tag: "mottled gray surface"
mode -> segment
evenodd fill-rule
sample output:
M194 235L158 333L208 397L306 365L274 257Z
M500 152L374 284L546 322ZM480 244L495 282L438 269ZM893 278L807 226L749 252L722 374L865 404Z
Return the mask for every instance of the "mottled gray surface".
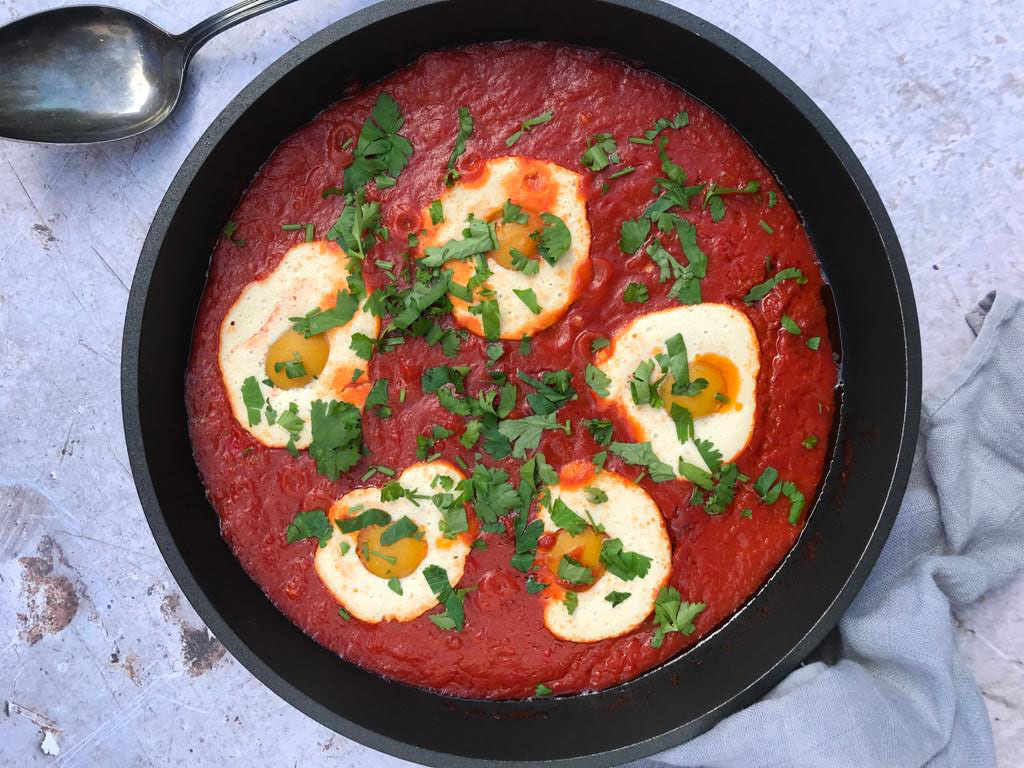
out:
M205 763L275 765L308 762L345 766L401 764L333 735L274 696L226 654L181 597L152 541L135 495L123 443L118 388L120 337L127 291L148 223L174 171L212 118L245 83L291 46L362 3L306 0L230 31L204 49L194 63L185 105L169 123L140 139L90 148L37 147L0 142L0 422L0 672L0 765L163 765L202 758ZM988 288L1005 286L1024 293L1024 12L1011 0L889 2L701 0L684 5L752 45L801 85L835 122L867 167L890 211L910 265L921 318L926 386L941 379L962 357L972 338L961 316ZM991 713L1001 764L1024 765L1024 579L956 616L964 651L981 684ZM122 4L175 31L228 1L199 0L186 4L120 0ZM0 0L0 23L45 7L47 0Z

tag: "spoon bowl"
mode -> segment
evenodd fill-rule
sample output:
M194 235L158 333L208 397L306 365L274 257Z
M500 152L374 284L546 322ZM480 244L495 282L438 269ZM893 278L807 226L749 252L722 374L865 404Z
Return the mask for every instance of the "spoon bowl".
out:
M252 16L292 0L246 0L206 20L181 35L171 35L135 13L106 6L88 5L60 8L24 17L0 28L0 137L24 141L55 143L103 142L131 137L149 129L166 119L180 101L187 65L197 49L217 33Z

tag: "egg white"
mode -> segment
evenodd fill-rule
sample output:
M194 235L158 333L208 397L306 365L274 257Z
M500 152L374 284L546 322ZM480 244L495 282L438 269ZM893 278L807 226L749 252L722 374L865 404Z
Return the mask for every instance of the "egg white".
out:
M243 381L251 375L261 382L266 378L265 364L269 347L294 324L288 318L302 316L317 306L325 310L335 305L337 291L348 291L348 257L334 242L318 241L293 246L269 275L246 286L223 320L220 331L219 366L232 411L239 424L267 447L284 447L290 439L290 433L279 424L269 425L264 411L258 424L250 427L242 392ZM376 339L380 325L379 319L359 308L347 324L330 329L324 334L329 346L328 360L321 374L303 387L284 389L260 385L271 407L280 414L294 402L304 425L295 442L297 449L305 448L311 440L310 409L315 400L342 400L361 407L372 385L364 374L356 383L351 382L356 368L366 369L366 364L351 348L352 337L357 332Z
M432 564L444 568L453 587L460 581L471 546L468 533L460 533L453 539L445 539L439 527L441 514L430 497L443 489L433 484L438 476L447 476L456 484L465 478L455 466L443 461L413 464L395 478L403 487L428 497L414 503L406 497L387 502L380 501L380 488L357 488L337 499L328 512L333 534L327 545L316 549L313 568L330 594L353 616L368 623L387 621L409 622L439 604L422 571ZM388 581L366 570L356 551L359 532L343 533L336 524L337 519L355 515L348 510L359 505L379 508L389 513L394 522L407 515L425 534L428 552L415 571L399 580L403 594L399 595L389 588ZM343 554L342 541L349 546Z
M560 591L550 586L542 593L545 601L543 619L548 630L559 639L584 643L620 636L634 630L652 613L659 589L667 583L671 569L671 545L662 514L652 498L632 480L607 470L595 475L591 472L567 481L567 475L576 471L575 464L563 469L559 484L550 486L552 505L557 498L586 520L585 509L596 523L603 526L608 538L621 540L625 551L637 552L652 559L647 575L626 581L606 569L587 590L578 592L578 603L572 614L568 612ZM585 487L599 488L607 494L608 501L598 504L588 501ZM545 507L541 506L538 515L548 533L558 531ZM606 600L612 591L629 593L629 597L615 607Z
M442 245L453 239L461 239L469 214L484 220L501 209L506 201L555 215L562 219L571 235L571 246L553 267L541 258L537 275L529 275L503 266L492 259L487 260L492 274L482 287L494 291L500 314L500 338L519 339L524 335L531 336L557 322L583 291L591 276L590 250L590 231L580 174L556 164L531 158L505 156L488 160L480 174L456 184L440 197L445 220L433 226L428 210L423 213L424 233L420 239L420 249ZM465 301L452 296L453 316L457 323L477 335L483 335L481 318L470 312ZM447 263L456 282L465 286L476 270L471 261ZM516 289L533 289L541 312L535 315L515 293Z
M747 445L753 432L757 407L756 386L760 366L759 345L753 326L742 311L723 304L705 303L671 308L638 316L615 335L596 363L611 379L607 401L617 404L629 421L636 442L650 441L655 454L676 471L679 459L708 470L693 441L680 443L673 420L665 409L647 404L638 405L633 401L629 381L638 365L666 351L666 341L677 333L682 335L690 361L699 355L713 354L726 358L734 364L739 376L739 387L729 403L718 411L693 420L696 438L710 440L721 453L724 462L733 461ZM657 366L652 381L662 374Z

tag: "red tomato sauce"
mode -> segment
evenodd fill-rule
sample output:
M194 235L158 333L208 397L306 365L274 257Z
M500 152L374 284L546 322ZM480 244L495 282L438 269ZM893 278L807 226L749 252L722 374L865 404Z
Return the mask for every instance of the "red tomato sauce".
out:
M233 214L236 243L222 237L215 249L197 322L187 381L187 403L195 457L226 540L243 566L279 609L317 641L350 661L390 678L460 696L498 698L529 697L540 682L560 694L605 688L635 677L698 641L753 595L796 541L804 521L790 525L786 499L766 507L747 483L738 486L734 503L717 518L689 503L693 486L684 481L642 482L665 516L673 547L671 583L686 600L706 603L691 636L670 632L660 648L651 648L652 620L622 637L591 643L560 642L543 625L541 596L526 593L524 575L508 564L514 551L512 535L483 533L488 547L471 550L459 587L477 587L465 597L466 626L462 632L444 631L422 616L408 623L345 621L313 570L314 539L287 545L284 529L298 511L329 505L353 487L385 484L382 474L360 483L367 466L383 464L399 470L417 461L415 437L439 423L456 434L437 445L445 460L474 458L457 443L465 423L420 390L421 372L432 365L471 364L466 390L473 395L487 385L483 338L464 340L458 361L416 339L371 359L368 377L390 379L392 417L363 414L366 457L335 483L318 474L311 458L261 446L232 416L218 367L219 324L246 284L266 275L303 233L281 231L282 223L312 222L321 239L340 213L340 198L320 196L326 187L339 186L351 155L340 147L358 132L382 88L400 103L414 154L393 188L368 187L368 198L381 201L390 239L373 247L366 269L370 286L386 282L373 259L398 259L427 205L443 191L442 177L457 131L457 107L469 106L476 128L457 167L469 175L486 158L515 153L554 162L584 174L591 231L592 280L561 320L535 337L528 357L511 341L495 368L511 375L569 368L578 397L557 413L574 424L571 436L546 430L539 446L555 469L601 450L578 420L600 416L613 420L616 440L633 440L617 411L602 411L583 377L594 337L609 336L639 314L676 305L643 251L628 256L619 251L620 222L637 217L651 201L654 179L662 174L656 147L627 143L662 118L687 110L689 126L667 132L670 156L697 182L710 180L732 187L757 179L760 193L725 197L727 215L716 224L695 198L688 213L710 265L701 287L704 301L729 304L747 313L761 341L756 430L737 464L752 480L769 464L806 494L809 510L823 473L837 376L828 334L820 268L804 228L770 172L738 134L711 110L668 82L600 53L545 44L499 44L432 53L383 81L335 104L281 143L252 182ZM601 131L615 134L622 164L594 174L579 164L588 138ZM785 281L752 306L741 301L749 289L784 267L800 267L809 282ZM504 143L524 119L551 109L555 119L523 135L511 150ZM647 284L651 298L646 304L624 303L623 290L631 280ZM606 468L635 478L641 471L610 455ZM484 453L482 463L504 467L517 479L518 460L493 461ZM601 189L609 174L627 164L638 169ZM784 312L803 328L798 337L779 327ZM665 245L684 264L674 236ZM804 345L813 335L822 338L817 352ZM812 450L800 442L810 434L819 438ZM402 387L408 391L403 404L394 396ZM768 192L776 192L777 204L769 209Z

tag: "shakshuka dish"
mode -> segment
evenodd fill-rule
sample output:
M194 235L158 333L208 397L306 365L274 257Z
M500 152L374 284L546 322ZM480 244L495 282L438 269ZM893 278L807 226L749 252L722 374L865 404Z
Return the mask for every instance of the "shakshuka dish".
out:
M385 80L347 96L290 136L273 154L243 195L215 249L196 326L187 380L187 402L195 457L228 545L275 605L316 641L357 665L393 679L455 696L508 699L579 693L626 682L693 644L737 610L757 590L795 543L823 475L837 376L822 297L823 278L806 231L775 179L741 137L715 113L670 83L599 52L552 45L505 43L434 52Z

